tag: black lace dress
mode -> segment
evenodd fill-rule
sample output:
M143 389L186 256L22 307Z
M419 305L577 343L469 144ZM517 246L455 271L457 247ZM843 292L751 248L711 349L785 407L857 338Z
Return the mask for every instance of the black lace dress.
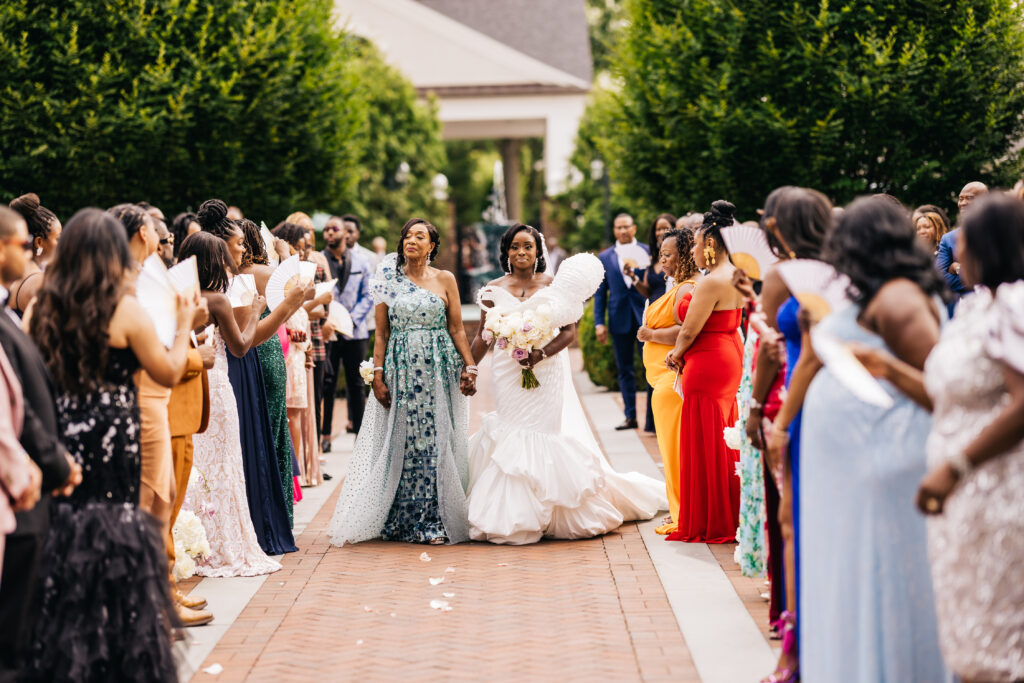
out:
M133 373L139 368L132 350L110 348L104 388L82 395L60 395L57 405L63 444L83 468L83 481L70 498L55 504L41 566L42 598L33 649L32 679L51 681L177 681L171 646L176 619L169 591L167 554L157 520L138 508L140 477L139 417Z

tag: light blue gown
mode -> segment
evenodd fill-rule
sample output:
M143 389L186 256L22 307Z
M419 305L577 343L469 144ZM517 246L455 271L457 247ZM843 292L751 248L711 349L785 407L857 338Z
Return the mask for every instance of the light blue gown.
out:
M800 454L800 595L801 599L800 662L802 680L808 683L867 683L906 682L925 683L948 680L939 649L930 567L927 554L925 521L914 505L915 494L926 469L925 445L931 422L929 414L884 382L896 405L887 410L861 402L839 383L826 367L812 381L804 402ZM883 339L857 324L858 306L850 305L820 322L821 330L843 340L885 349Z

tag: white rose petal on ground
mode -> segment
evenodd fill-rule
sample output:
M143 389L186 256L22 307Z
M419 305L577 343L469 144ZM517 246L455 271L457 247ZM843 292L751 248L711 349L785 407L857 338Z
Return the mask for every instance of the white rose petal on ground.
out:
M450 567L450 566L445 569L446 574L447 573L453 573L456 571L454 567Z
M422 552L419 557L420 560L424 562L430 562L432 558L429 556L427 552Z
M442 593L443 597L447 598L451 598L455 597L455 593L449 592L446 592Z
M363 608L365 612L369 613L373 611L373 608L370 606L364 606Z
M436 586L444 582L445 578L443 576L441 577L436 578L430 577L429 581L432 586Z
M212 675L218 675L223 672L223 666L218 663L212 665L203 669L203 672Z
M443 600L439 600L435 599L430 601L430 608L445 611L450 611L452 609L447 601Z

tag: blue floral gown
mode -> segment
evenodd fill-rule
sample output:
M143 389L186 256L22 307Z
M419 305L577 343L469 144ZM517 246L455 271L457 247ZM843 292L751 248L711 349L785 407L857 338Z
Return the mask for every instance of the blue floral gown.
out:
M464 363L447 331L446 303L436 294L409 281L397 266L392 253L380 265L370 287L375 303L387 305L391 330L384 363L384 377L391 394L392 406L387 410L371 395L338 504L330 525L331 540L336 546L380 537L385 540L424 543L443 541L456 543L469 539L465 488L468 483L468 402L459 390L459 379Z

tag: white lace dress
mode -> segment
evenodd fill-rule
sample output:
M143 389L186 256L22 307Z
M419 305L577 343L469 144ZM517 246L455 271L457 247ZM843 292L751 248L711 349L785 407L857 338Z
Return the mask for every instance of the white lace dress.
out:
M949 667L962 677L990 681L1014 681L1024 679L1024 582L1021 573L1024 562L1024 441L972 471L959 483L945 505L943 514L928 520L928 538L942 653ZM1024 281L1002 285L994 298L988 290L979 290L961 301L956 314L926 362L925 384L934 404L933 426L927 443L929 468L935 468L962 450L1001 412L1010 398L1004 382L1003 362L1024 373Z
M224 341L218 329L213 335L216 354L215 366L209 371L210 413L207 431L193 436L194 449L193 462L195 480L187 489L183 509L192 511L202 522L212 551L209 557L197 559L196 574L209 577L254 576L272 573L282 567L278 562L265 554L259 544L250 516L245 483L236 400L229 379Z
M468 510L471 539L506 544L534 544L544 536L566 539L593 537L617 529L624 521L649 519L668 506L664 482L636 473L617 473L609 466L590 428L572 382L568 352L563 350L534 367L540 387L522 389L522 366L504 352L494 353L492 371L493 394L497 410L484 416L482 427L470 440L470 478ZM547 303L553 312L552 318L559 327L576 322L582 315L583 304L603 278L603 268L594 256L578 255L563 262L552 284L523 303L501 287L486 287L477 298L493 302L493 310L524 309Z

